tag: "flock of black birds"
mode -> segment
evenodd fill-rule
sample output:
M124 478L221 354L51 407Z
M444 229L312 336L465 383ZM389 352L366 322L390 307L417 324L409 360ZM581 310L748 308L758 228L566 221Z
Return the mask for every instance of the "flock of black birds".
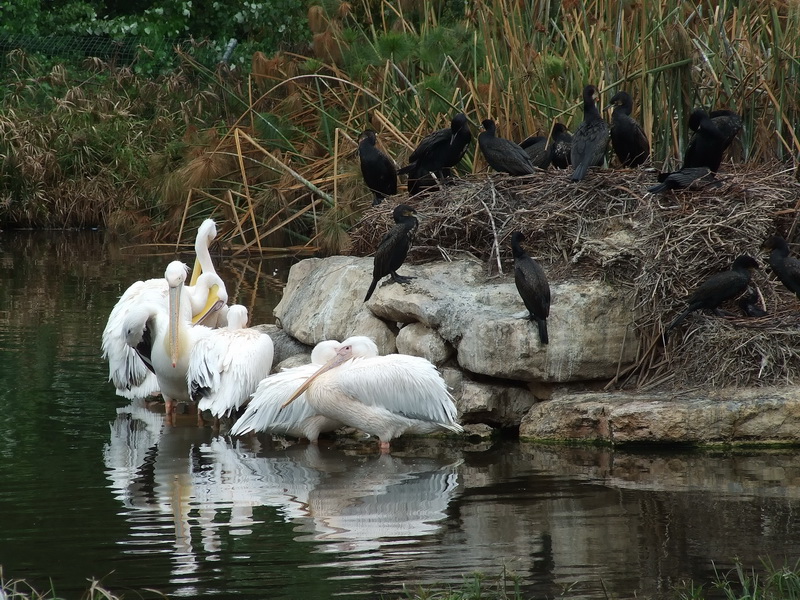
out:
M573 166L571 181L581 181L593 166L603 166L609 143L624 168L637 168L650 157L650 144L640 124L632 117L633 101L628 93L619 90L609 101L613 108L610 127L597 108L598 90L590 84L583 91L584 119L572 135L562 123L555 123L549 136L531 136L518 144L498 136L495 122L489 118L481 122L484 130L478 137L478 146L488 165L497 171L516 176L530 175L552 166L563 169ZM438 130L426 136L409 157L408 164L398 170L391 158L377 148L375 131L367 130L360 136L358 149L361 169L365 182L374 195L373 206L379 205L383 199L397 193L397 175L407 175L409 196L414 195L447 181L467 151L473 137L465 114L461 113L453 117L450 128ZM741 118L733 111L695 108L690 115L687 125L692 133L680 170L658 174L658 184L648 189L651 194L686 188L698 180L713 181L725 153L742 127ZM760 266L752 256L742 255L735 259L730 269L710 276L687 298L687 306L666 328L665 337L693 311L706 309L722 315L719 306L740 296L739 307L746 316L762 316L766 313L758 304L758 294L749 290L752 271ZM516 287L529 313L530 320L536 323L541 344L548 344L547 320L550 308L550 288L544 269L519 245L525 238L520 231L511 235ZM368 301L382 277L390 274L394 282L406 283L410 278L396 274L409 252L418 224L415 209L402 203L393 210L395 225L381 240L375 253L373 279L364 301ZM779 236L771 236L761 248L770 251L769 264L778 279L800 299L800 261L790 256L787 242Z

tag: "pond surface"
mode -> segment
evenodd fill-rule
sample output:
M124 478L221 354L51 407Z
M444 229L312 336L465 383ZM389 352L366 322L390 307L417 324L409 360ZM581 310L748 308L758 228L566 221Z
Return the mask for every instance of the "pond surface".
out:
M164 427L162 412L115 396L99 351L101 331L116 299L135 279L161 276L171 256L137 256L106 240L101 233L5 232L0 235L0 562L5 578L23 578L43 589L52 586L64 597L79 597L93 577L118 593L154 588L172 597L309 598L402 597L403 584L459 584L475 570L495 577L505 569L518 575L525 594L535 598L555 597L571 586L568 598L669 598L671 587L691 578L703 583L738 560L760 570L763 559L779 566L800 557L800 456L793 450L743 453L644 453L539 446L508 441L482 444L401 438L389 457L355 441L327 441L319 447L275 443L264 437L239 442L194 425L194 417L179 418L175 427ZM269 322L289 265L288 261L225 262L221 271L235 300L248 306L256 322Z

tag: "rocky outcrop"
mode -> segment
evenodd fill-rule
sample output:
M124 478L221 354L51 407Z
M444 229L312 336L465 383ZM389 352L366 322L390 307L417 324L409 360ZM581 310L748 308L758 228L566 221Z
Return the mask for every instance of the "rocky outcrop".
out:
M252 327L269 335L273 342L274 355L273 360L273 373L277 366L288 359L297 356L309 355L311 348L291 336L284 330L272 324L263 324Z
M292 266L282 298L274 311L277 324L292 336L304 344L313 345L325 339L342 340L353 335L365 335L374 339L382 353L391 353L396 351L395 339L396 335L388 323L378 318L367 309L362 301L371 280L372 260L338 256L325 259L306 259Z
M520 436L526 439L557 441L572 441L576 440L614 444L637 443L705 444L770 443L796 443L800 434L800 391L788 388L749 388L720 390L716 392L590 393L556 395L551 401L536 404L521 421Z
M510 277L487 279L483 263L470 260L403 266L400 273L416 277L407 286L384 280L368 303L362 299L371 281L372 258L336 257L304 260L292 267L282 300L274 310L279 325L288 335L310 346L324 339L343 339L355 334L373 337L383 354L399 351L427 358L440 368L455 397L464 424L484 423L496 427L520 427L520 436L527 439L618 444L656 442L683 444L722 443L796 443L800 434L800 394L788 389L749 389L720 392L712 397L705 393L600 393L575 390L597 388L634 361L638 342L633 324L633 300L626 293L603 282L551 281L552 305L548 324L550 344L541 345Z
M371 280L372 258L334 257L326 259L307 259L293 266L281 301L275 309L277 320L290 335L307 344L330 338L340 339L355 334L372 336L383 353L395 352L400 345L403 351L423 356L440 366L452 356L461 368L470 373L517 381L570 382L612 378L620 366L629 365L635 357L637 340L632 325L632 299L602 282L552 282L552 312L549 319L550 343L544 346L539 343L533 324L524 317L527 313L511 278L487 281L482 262L464 260L402 267L403 273L417 278L407 285L385 282L378 287L372 299L364 304L363 296Z

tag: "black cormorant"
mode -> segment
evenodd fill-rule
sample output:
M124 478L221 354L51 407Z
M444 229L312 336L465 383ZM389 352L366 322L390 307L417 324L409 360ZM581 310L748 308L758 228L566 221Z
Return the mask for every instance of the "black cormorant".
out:
M441 168L437 174L430 172L421 173L414 172L408 174L407 185L408 195L413 196L434 188L438 188L439 184L449 179L452 175L452 170L449 168Z
M520 243L525 238L521 232L513 232L511 239L511 245L514 258L516 287L529 313L530 320L537 323L540 342L548 345L548 336L546 320L549 316L550 302L550 288L543 268L521 248Z
M373 279L365 298L364 303L370 298L380 280L387 275L391 275L393 281L400 283L407 283L413 277L399 276L396 272L402 265L412 244L414 235L418 226L417 213L413 208L402 203L393 210L393 217L395 224L383 237L379 244L374 257Z
M462 159L471 141L472 137L466 115L459 113L452 119L450 128L437 130L423 138L408 160L409 164L401 168L398 173L408 175L408 182L409 194L413 195L429 186L429 182L435 183L435 179L430 176L432 172L440 181L450 176L452 167L456 166Z
M613 149L623 166L628 167L638 167L646 161L650 153L650 146L647 138L640 124L630 116L633 108L632 98L627 92L619 91L611 99L611 104L614 108L612 113L611 134L611 141Z
M725 151L730 145L741 128L741 119L737 114L726 110L712 111L711 115L701 108L695 108L689 118L688 125L689 129L694 132L684 154L683 168L706 167L714 172L718 171Z
M739 299L737 303L744 316L757 318L768 315L767 311L762 308L761 303L761 299L757 291L748 287L747 292Z
M584 119L572 137L571 154L571 162L574 168L571 180L578 181L583 179L591 166L602 166L604 160L609 138L609 126L602 117L596 105L597 90L593 85L589 85L584 88L583 94L584 108Z
M377 140L376 133L371 130L365 130L359 137L359 143L358 150L362 175L367 186L374 193L373 206L380 204L385 197L397 194L397 171L394 163L389 157L376 147Z
M718 109L709 112L708 116L714 124L719 130L728 145L731 144L742 127L741 117L736 113L730 110L724 109ZM690 116L687 124L690 130L694 132L698 131L699 127L703 120L702 109L696 109Z
M706 167L696 167L692 168L683 168L678 171L667 173L663 173L659 175L659 184L655 186L648 188L648 192L653 193L663 192L673 189L684 189L690 186L694 182L701 179L706 178L710 181L714 179L714 174Z
M776 235L768 238L762 245L762 249L771 250L768 261L772 270L776 276L784 285L788 289L800 299L800 260L790 256L788 245L784 238Z
M721 314L718 308L724 301L735 298L747 290L751 277L751 271L759 268L756 260L748 255L741 255L735 259L730 270L714 274L701 284L687 299L688 306L670 324L665 331L665 336L685 318L689 313L701 309L712 309L717 315Z
M551 162L549 149L547 146L547 138L544 136L530 136L518 144L525 150L534 166L540 169L546 170Z
M551 141L549 146L551 163L557 168L564 169L571 165L571 152L572 136L563 123L555 123L551 133Z
M494 120L487 119L482 122L484 130L478 137L478 144L483 155L489 165L498 172L504 172L515 176L535 173L535 169L527 153L518 145L509 140L496 136L496 126Z

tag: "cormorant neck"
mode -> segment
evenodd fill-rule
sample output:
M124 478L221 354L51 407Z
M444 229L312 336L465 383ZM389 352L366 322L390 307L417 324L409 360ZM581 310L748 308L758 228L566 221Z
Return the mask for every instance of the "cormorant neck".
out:
M789 249L787 243L783 242L775 246L772 250L772 254L774 254L781 258L785 258L789 256Z
M584 100L584 120L599 120L602 118L594 100L592 96L587 95Z
M520 245L519 241L516 239L511 239L512 254L514 258L521 258L527 255L524 250Z

